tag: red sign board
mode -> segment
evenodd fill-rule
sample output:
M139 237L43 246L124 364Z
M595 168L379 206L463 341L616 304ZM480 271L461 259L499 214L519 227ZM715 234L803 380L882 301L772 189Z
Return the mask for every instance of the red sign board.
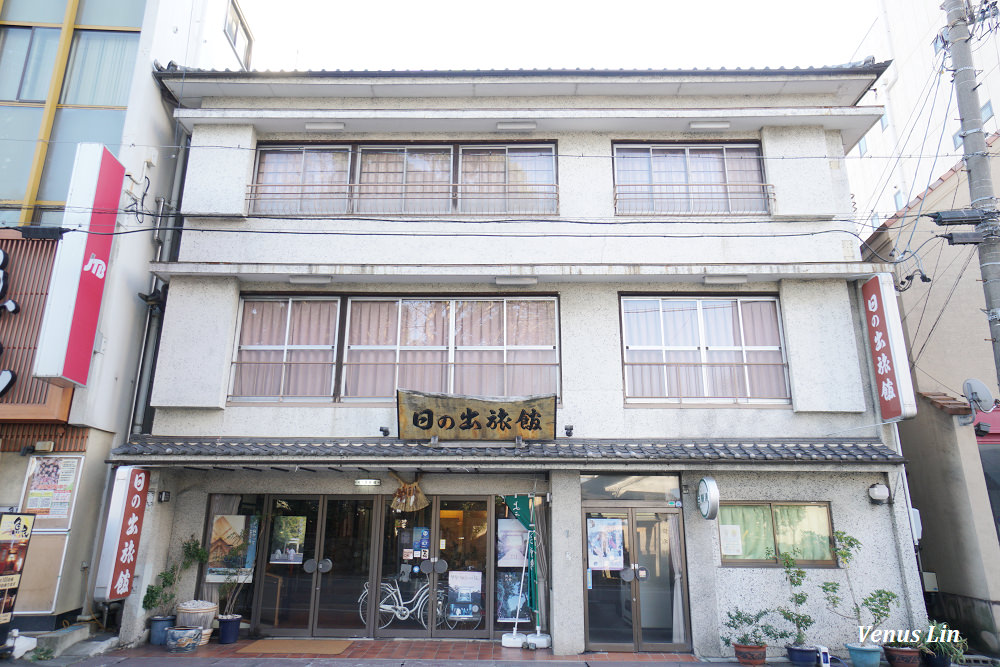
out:
M117 546L114 555L115 563L106 600L117 600L127 597L131 592L146 502L146 496L149 486L149 474L147 470L135 468L130 471L125 499L125 506Z
M868 331L867 341L874 367L878 397L883 421L896 421L914 416L916 407L907 360L902 345L902 331L895 299L895 291L892 281L887 277L876 276L866 281L862 288L864 303L863 309Z

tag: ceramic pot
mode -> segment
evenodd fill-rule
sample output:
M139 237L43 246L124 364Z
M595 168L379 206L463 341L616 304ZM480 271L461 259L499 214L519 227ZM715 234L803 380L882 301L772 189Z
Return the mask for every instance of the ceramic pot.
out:
M882 646L887 660L892 667L919 667L921 659L920 652L918 648Z
M925 667L948 667L952 664L949 656L942 654L921 652L921 664Z
M150 619L150 645L164 645L166 641L166 629L175 624L175 616L155 616Z
M169 652L174 653L184 653L193 652L200 644L202 633L202 628L198 627L173 626L166 630L166 644Z
M236 642L238 638L242 618L239 614L231 618L224 618L220 616L218 620L219 628L219 644L231 644Z
M213 629L213 623L218 611L218 604L209 602L196 600L181 603L177 605L177 625L192 627L199 627L203 629L200 645L207 644Z
M787 645L786 648L788 659L796 667L813 667L816 663L818 654L816 647L805 645Z
M751 646L733 643L735 655L739 664L758 666L764 664L766 659L766 646Z
M846 644L846 645L849 652L852 664L856 667L878 667L881 660L882 651L882 647L878 645Z

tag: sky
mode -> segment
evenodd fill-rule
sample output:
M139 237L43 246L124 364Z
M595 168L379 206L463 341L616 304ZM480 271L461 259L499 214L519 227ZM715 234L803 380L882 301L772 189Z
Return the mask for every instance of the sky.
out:
M613 0L609 2L549 0L367 0L239 0L254 37L252 68L261 70L518 69L548 68L661 69L833 66L863 59L870 54L855 52L875 20L879 0L839 0L835 4L816 0Z

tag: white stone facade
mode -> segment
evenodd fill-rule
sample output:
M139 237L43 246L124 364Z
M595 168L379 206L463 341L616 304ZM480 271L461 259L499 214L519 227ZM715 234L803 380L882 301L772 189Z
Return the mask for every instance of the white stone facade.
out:
M148 529L180 537L204 533L209 494L351 494L360 464L347 461L324 473L283 475L258 456L253 465L264 471L214 470L187 444L214 438L251 443L300 439L377 439L383 425L396 435L396 404L390 400L245 401L233 393L243 300L279 296L319 298L398 297L448 298L545 296L557 300L559 386L555 445L668 441L777 443L861 440L899 452L893 427L881 423L860 306L860 283L874 271L858 257L843 155L882 112L854 105L882 70L872 67L809 71L598 73L318 73L314 76L183 71L163 73L161 82L183 102L177 114L193 136L184 194L185 229L177 261L153 264L152 270L170 283L151 403L156 412L152 433L115 452L118 462L159 466L160 489L185 489L178 502L152 508ZM580 474L680 475L683 537L686 633L676 648L705 656L732 655L719 641L721 621L732 607L775 607L787 602L780 568L722 565L718 521L701 518L693 496L701 476L715 477L724 502L828 503L834 529L857 536L865 545L853 571L865 590L884 587L901 595L889 627L921 627L925 618L898 458L720 460L701 454L687 461L618 457L521 465L482 461L465 453L460 465L409 464L404 459L366 463L367 474L383 478L382 494L391 493L393 468L418 472L426 494L548 494L549 628L556 654L576 654L601 644L588 635L585 536ZM554 145L559 212L551 215L253 215L247 201L261 148L284 146L518 145ZM776 298L789 396L779 400L627 400L628 380L623 365L623 300L631 297ZM683 146L757 145L772 197L765 213L745 215L615 215L616 145ZM809 611L817 619L809 641L836 646L856 638L857 628L825 611L817 584L842 572L809 568ZM867 488L879 482L893 488L894 504L871 505ZM153 575L166 554L145 550L144 578ZM144 460L139 448L152 440L170 448ZM502 122L521 122L534 129L513 133L494 130ZM309 458L292 456L283 462L305 467ZM528 278L528 285L509 285L509 278Z

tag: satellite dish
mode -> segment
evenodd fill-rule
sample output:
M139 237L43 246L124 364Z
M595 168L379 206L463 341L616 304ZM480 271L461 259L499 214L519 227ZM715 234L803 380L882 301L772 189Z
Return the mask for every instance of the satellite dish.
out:
M969 378L963 384L963 393L969 402L974 414L977 412L991 412L994 408L994 399L990 391L985 384L977 379Z

